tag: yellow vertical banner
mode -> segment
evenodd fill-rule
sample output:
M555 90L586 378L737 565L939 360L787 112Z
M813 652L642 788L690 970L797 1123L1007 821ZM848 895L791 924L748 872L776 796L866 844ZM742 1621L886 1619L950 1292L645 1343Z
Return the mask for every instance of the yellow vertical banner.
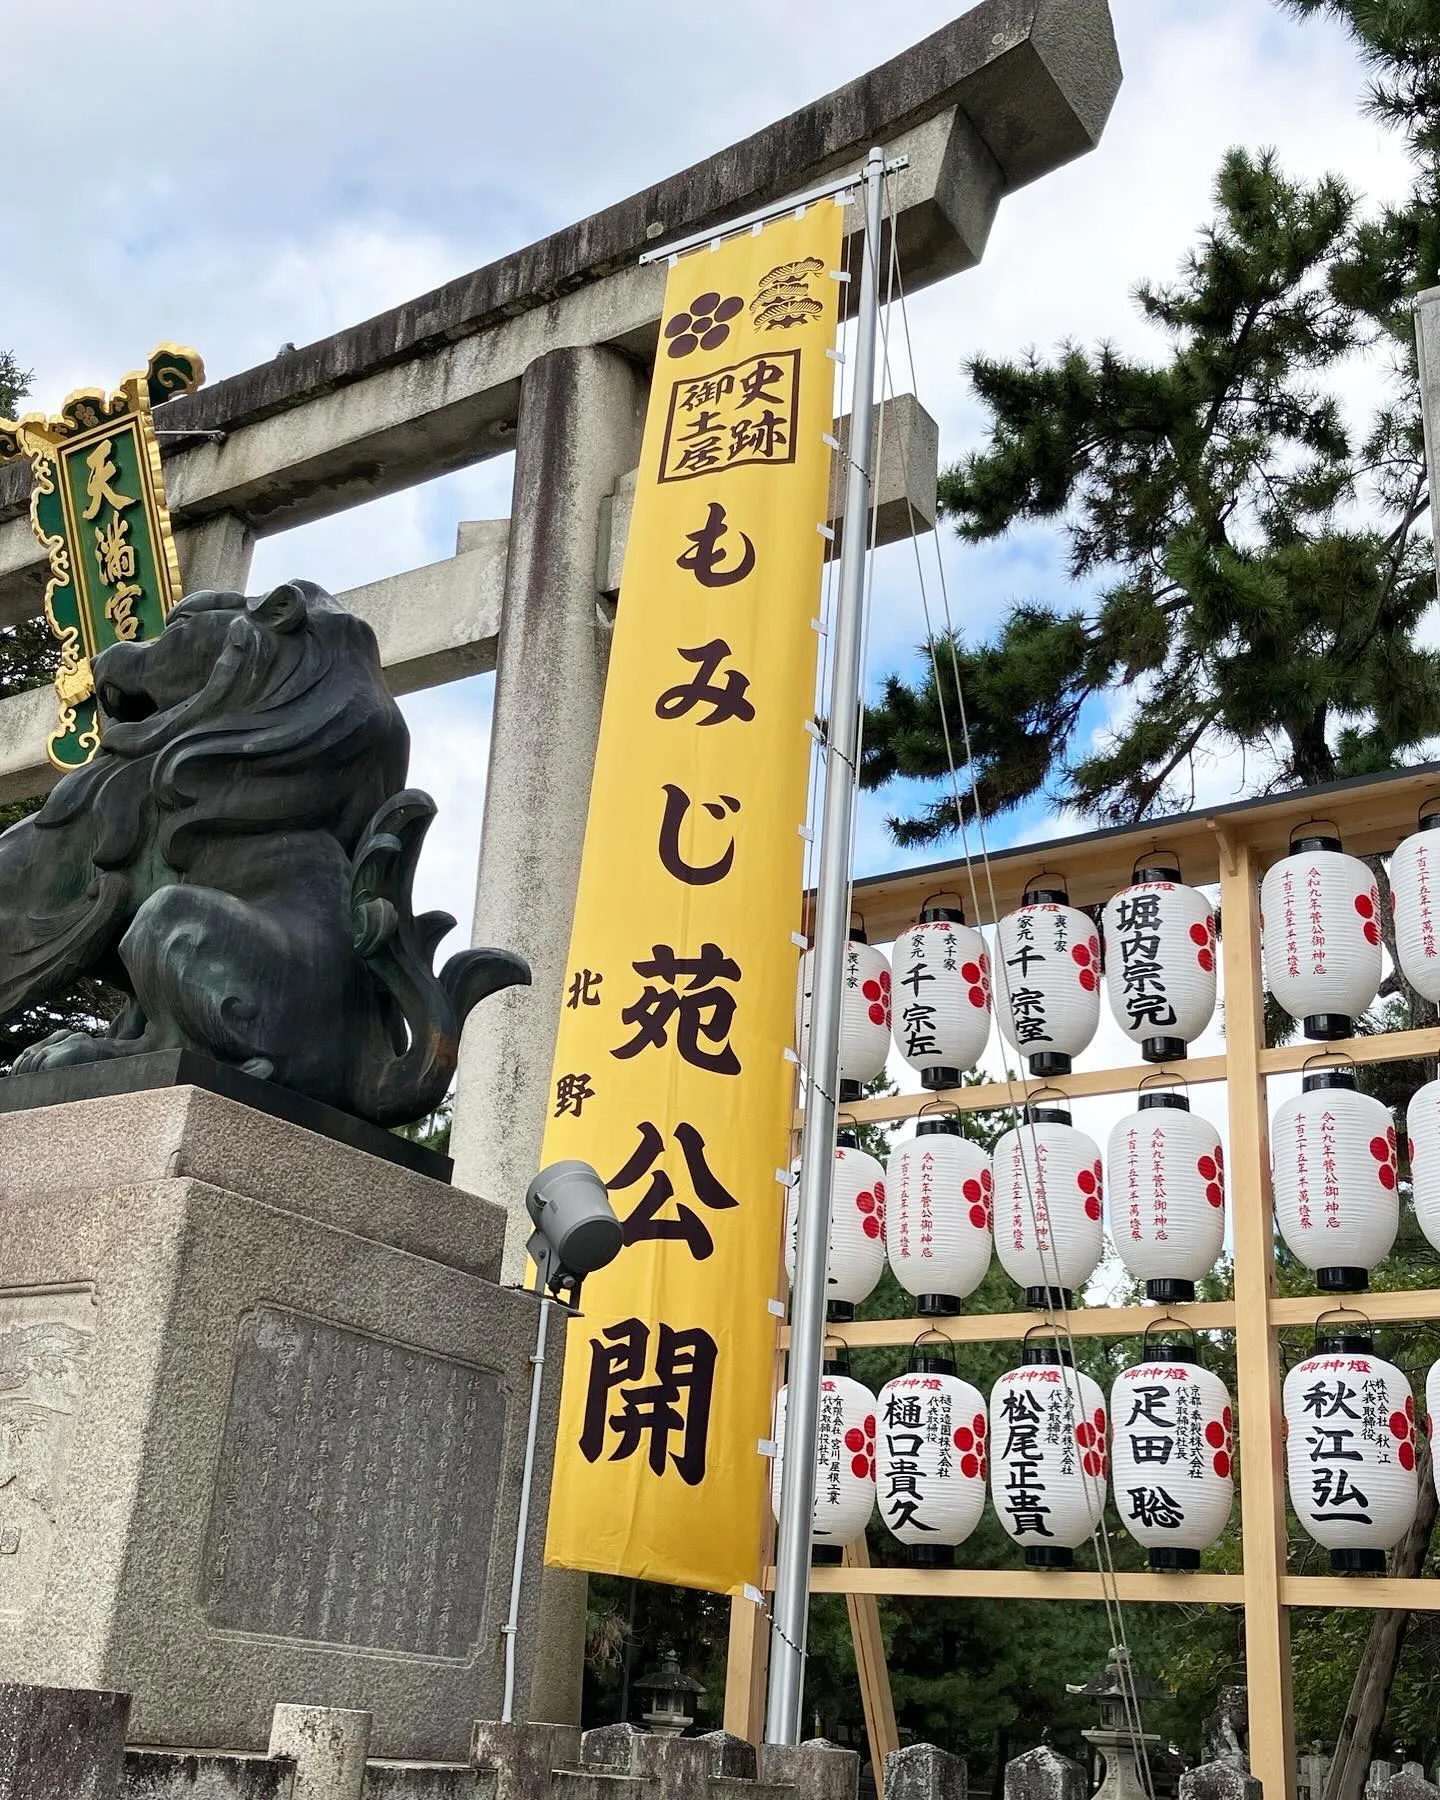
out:
M620 1257L585 1284L583 1317L571 1331L546 1556L559 1565L732 1592L759 1581L775 1324L773 1315L794 1075L784 1056L792 1038L811 716L828 491L843 208L829 200L674 263L669 279L608 675L552 1084L544 1162L580 1157L600 1170L626 1233Z

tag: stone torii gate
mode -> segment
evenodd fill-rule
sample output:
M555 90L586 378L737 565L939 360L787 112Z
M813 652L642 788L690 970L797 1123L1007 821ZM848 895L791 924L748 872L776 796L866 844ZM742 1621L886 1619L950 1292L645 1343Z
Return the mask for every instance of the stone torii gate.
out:
M453 1140L457 1185L502 1203L518 1220L509 1237L509 1270L518 1273L524 1245L523 1196L540 1151L613 614L665 279L664 265L638 266L643 250L726 221L859 166L872 143L910 160L892 187L899 260L908 292L976 265L1002 197L1091 149L1099 139L1121 80L1107 0L985 0L917 45L751 137L595 215L388 312L158 408L166 477L186 589L245 586L254 541L513 449L516 455L511 519L460 525L455 556L339 596L375 626L392 690L402 694L494 669L496 682L474 937L522 952L535 970L533 990L497 999L473 1015L462 1052ZM893 402L879 477L881 541L934 524L936 429L910 395ZM0 469L0 623L39 615L45 570L27 521L28 468ZM42 751L55 706L48 687L0 701L0 803L41 792L55 779ZM537 1716L564 1720L579 1706L575 1633L557 1630L556 1697Z

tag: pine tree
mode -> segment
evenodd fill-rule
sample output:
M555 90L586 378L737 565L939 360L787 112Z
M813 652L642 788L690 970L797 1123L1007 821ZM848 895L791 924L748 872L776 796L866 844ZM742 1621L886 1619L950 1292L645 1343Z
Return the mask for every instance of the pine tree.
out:
M23 1049L58 1029L95 1029L113 1016L118 996L99 981L82 980L61 1002L33 1007L0 1026L0 1074L4 1073ZM11 625L0 625L0 700L52 679L56 665L55 642L42 620L30 620ZM14 417L30 379L9 353L0 352L0 417ZM0 831L37 809L39 800L0 807Z
M1440 654L1416 642L1416 628L1435 591L1413 350L1375 222L1358 222L1354 195L1335 177L1308 184L1285 178L1273 154L1230 151L1215 182L1216 215L1173 283L1140 283L1136 303L1172 346L1167 359L1150 363L1066 344L1054 360L974 358L969 378L989 413L988 442L942 476L942 510L967 541L995 540L1020 521L1051 520L1065 538L1077 605L1032 598L1016 604L993 641L937 644L941 690L954 734L957 672L968 710L981 802L993 814L1042 795L1112 822L1131 821L1185 805L1198 758L1217 751L1244 751L1246 784L1255 792L1378 771L1410 758L1440 730ZM874 788L900 775L942 781L948 774L934 677L911 684L893 675L867 718L863 781ZM1366 350L1391 362L1384 402L1360 432L1327 385L1342 361ZM947 791L915 816L891 821L897 842L931 843L957 828L955 798ZM1121 703L1106 742L1089 750L1087 702Z

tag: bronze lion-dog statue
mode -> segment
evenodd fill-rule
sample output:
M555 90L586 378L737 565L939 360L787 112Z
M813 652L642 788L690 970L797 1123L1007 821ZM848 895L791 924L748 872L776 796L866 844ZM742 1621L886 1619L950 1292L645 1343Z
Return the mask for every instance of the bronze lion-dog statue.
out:
M62 779L39 811L0 834L0 1019L62 992L82 974L121 988L127 999L107 1036L62 1031L21 1053L14 1074L162 1050L192 1050L385 1127L416 1121L440 1105L454 1073L462 1024L479 999L531 978L524 960L498 948L460 951L434 972L434 950L456 921L442 913L412 914L413 873L436 806L426 794L407 787L409 732L384 683L374 632L314 584L293 580L260 597L208 590L185 598L153 641L115 644L92 663L102 736L92 763Z

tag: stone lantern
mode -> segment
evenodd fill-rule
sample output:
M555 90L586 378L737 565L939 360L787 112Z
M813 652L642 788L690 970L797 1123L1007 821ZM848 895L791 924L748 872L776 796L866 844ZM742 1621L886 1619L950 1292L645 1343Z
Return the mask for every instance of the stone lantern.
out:
M649 1702L649 1710L642 1715L645 1724L654 1735L677 1738L694 1722L693 1714L686 1710L691 1698L703 1697L705 1689L680 1669L677 1653L668 1648L661 1653L660 1666L640 1678L636 1685L642 1697Z
M1104 1780L1091 1800L1147 1800L1148 1786L1138 1765L1142 1746L1147 1755L1162 1742L1157 1733L1135 1731L1127 1711L1127 1698L1138 1704L1147 1699L1168 1697L1168 1689L1133 1672L1128 1649L1114 1646L1103 1674L1083 1684L1067 1684L1067 1692L1095 1698L1099 1704L1101 1727L1084 1730L1081 1735L1102 1755L1105 1765Z

